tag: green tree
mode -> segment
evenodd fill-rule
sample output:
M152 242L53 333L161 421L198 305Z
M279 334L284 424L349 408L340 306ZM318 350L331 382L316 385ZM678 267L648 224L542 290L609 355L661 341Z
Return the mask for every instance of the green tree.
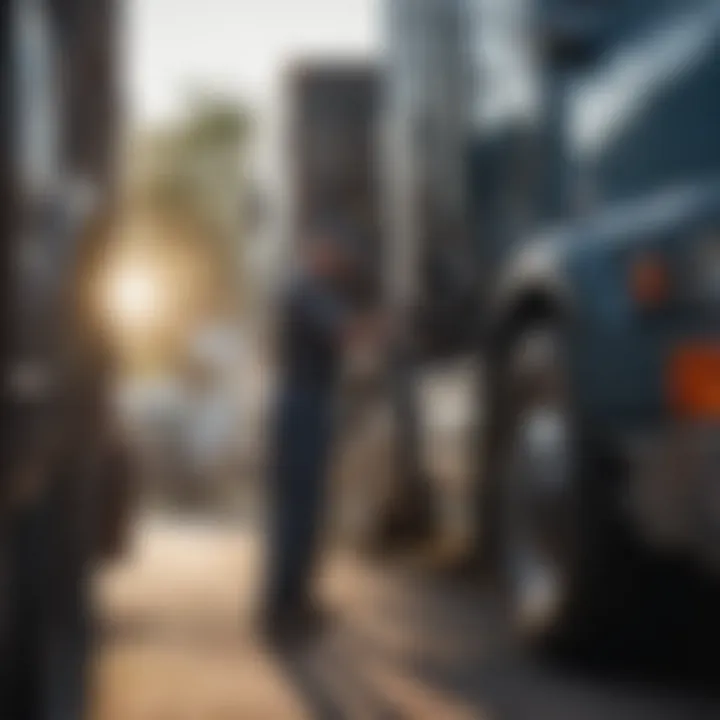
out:
M244 226L242 214L247 187L245 168L247 149L251 133L251 118L246 109L237 101L219 96L195 93L188 103L186 111L178 122L159 129L142 137L134 154L137 167L132 182L135 197L143 209L157 215L167 224L182 224L216 259L218 267L228 275L225 279L236 296L240 295L245 282L244 271Z

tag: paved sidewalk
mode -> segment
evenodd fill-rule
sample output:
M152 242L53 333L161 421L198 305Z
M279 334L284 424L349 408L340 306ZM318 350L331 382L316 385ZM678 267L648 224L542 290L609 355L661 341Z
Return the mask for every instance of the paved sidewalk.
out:
M103 609L105 638L96 667L96 696L91 720L279 720L301 718L406 718L410 720L652 720L703 720L720 717L720 703L657 684L621 683L548 669L518 658L509 648L494 606L475 586L402 565L375 567L349 556L337 556L326 565L322 591L336 614L336 621L322 641L283 659L271 655L255 637L252 620L260 575L258 545L252 534L209 524L177 525L152 519L139 526L135 551L126 564L107 573L98 581L98 597Z

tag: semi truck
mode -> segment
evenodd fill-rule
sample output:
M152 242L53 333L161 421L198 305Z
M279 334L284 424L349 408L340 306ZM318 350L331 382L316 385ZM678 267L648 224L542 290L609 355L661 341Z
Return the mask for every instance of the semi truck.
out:
M116 40L117 7L113 0L14 0L1 4L0 149L2 260L2 432L3 446L0 499L0 716L11 718L81 717L84 713L86 664L89 650L89 572L102 550L115 545L117 524L122 521L127 457L112 424L109 396L112 367L87 289L89 276L109 239L113 204L118 111Z
M478 359L478 419L469 444L478 461L475 493L476 555L502 592L512 628L522 645L532 649L597 640L615 624L644 576L640 569L657 558L672 558L712 573L718 570L720 459L720 99L720 6L711 0L387 0L380 108L385 288L409 339L403 361L416 366L437 354L470 353ZM404 482L406 503L416 506L422 483Z

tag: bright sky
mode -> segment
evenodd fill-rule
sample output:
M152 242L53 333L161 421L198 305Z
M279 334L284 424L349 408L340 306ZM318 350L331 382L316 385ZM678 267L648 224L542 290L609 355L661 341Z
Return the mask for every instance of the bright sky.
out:
M271 99L284 66L293 58L311 55L338 55L365 56L374 51L376 40L376 0L128 0L127 39L127 84L129 119L133 125L159 121L172 115L183 103L187 93L195 88L214 89L264 103Z

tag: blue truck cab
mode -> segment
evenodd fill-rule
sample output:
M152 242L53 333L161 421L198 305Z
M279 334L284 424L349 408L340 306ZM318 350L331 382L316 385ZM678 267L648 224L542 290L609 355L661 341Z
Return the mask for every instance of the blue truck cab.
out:
M394 138L394 184L414 174L415 180L391 196L403 219L396 224L402 267L418 266L414 299L421 307L448 308L436 323L458 348L480 347L483 381L479 447L478 538L506 600L513 626L526 646L581 642L604 635L633 589L641 556L669 555L716 573L720 556L720 94L720 5L712 0L511 0L404 3L396 0L389 15L388 137ZM408 204L409 185L422 201ZM436 272L422 274L429 258Z
M572 344L577 394L588 415L611 432L639 429L648 424L662 424L672 413L668 374L675 346L688 342L718 340L718 241L717 232L720 168L720 100L714 90L720 78L720 9L715 2L601 3L602 11L589 15L585 29L576 24L577 41L595 45L590 58L549 60L546 100L560 107L544 131L561 160L551 165L543 181L553 190L538 214L543 220L542 241L520 237L507 258L507 241L500 251L499 268L516 279L517 289L497 286L514 297L523 283L545 285L544 295L572 308ZM665 278L663 296L648 306L636 296L637 275L652 264ZM546 277L523 273L531 255ZM545 252L544 264L537 259Z

